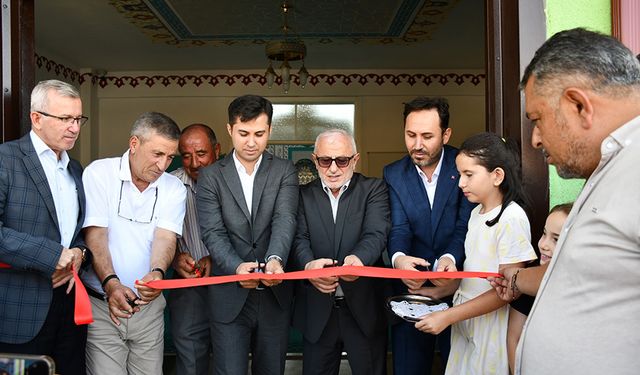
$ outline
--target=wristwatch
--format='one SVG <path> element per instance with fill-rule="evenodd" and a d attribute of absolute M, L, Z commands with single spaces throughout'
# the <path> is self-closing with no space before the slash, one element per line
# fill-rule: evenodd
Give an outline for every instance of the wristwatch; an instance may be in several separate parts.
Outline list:
<path fill-rule="evenodd" d="M 82 245 L 75 246 L 80 249 L 82 253 L 82 259 L 81 257 L 83 264 L 86 259 L 86 255 L 87 251 L 90 251 L 86 246 Z"/>
<path fill-rule="evenodd" d="M 265 259 L 266 263 L 274 259 L 278 261 L 281 265 L 283 265 L 283 261 L 281 257 L 277 255 L 274 254 L 269 256 Z"/>

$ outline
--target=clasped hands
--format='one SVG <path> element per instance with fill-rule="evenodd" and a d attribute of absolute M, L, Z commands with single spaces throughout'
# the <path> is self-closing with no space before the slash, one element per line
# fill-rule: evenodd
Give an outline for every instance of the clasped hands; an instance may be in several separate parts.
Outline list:
<path fill-rule="evenodd" d="M 317 289 L 323 293 L 334 293 L 339 284 L 339 280 L 350 282 L 357 280 L 359 276 L 352 276 L 347 275 L 343 276 L 335 276 L 319 278 L 312 278 L 307 280 Z M 305 270 L 319 269 L 327 267 L 332 267 L 337 265 L 337 260 L 326 258 L 320 258 L 309 262 L 305 266 Z M 349 255 L 345 257 L 343 264 L 345 266 L 362 266 L 364 265 L 360 259 L 355 255 Z"/>
<path fill-rule="evenodd" d="M 154 280 L 162 280 L 162 273 L 155 271 L 150 271 L 141 279 L 136 281 L 135 288 L 137 291 L 138 295 L 131 289 L 121 283 L 119 279 L 115 278 L 108 281 L 104 288 L 107 298 L 109 308 L 110 316 L 115 325 L 119 326 L 120 322 L 118 318 L 131 318 L 133 314 L 140 311 L 140 307 L 148 304 L 155 299 L 161 294 L 162 290 L 149 287 L 147 283 Z"/>
<path fill-rule="evenodd" d="M 424 259 L 416 257 L 404 255 L 399 255 L 394 262 L 394 267 L 397 269 L 406 270 L 419 271 L 418 267 L 423 267 L 425 268 L 432 265 Z M 440 272 L 453 272 L 457 271 L 454 261 L 448 257 L 441 257 L 437 263 L 437 268 L 433 271 Z M 410 293 L 415 294 L 420 294 L 418 292 L 422 287 L 426 279 L 402 279 L 403 283 L 407 286 Z M 430 279 L 431 283 L 437 287 L 449 287 L 456 282 L 454 279 Z"/>
<path fill-rule="evenodd" d="M 82 263 L 82 250 L 76 247 L 74 248 L 64 248 L 61 253 L 60 257 L 56 266 L 56 269 L 52 275 L 52 281 L 53 289 L 63 285 L 68 282 L 69 283 L 66 292 L 68 295 L 73 288 L 75 281 L 73 277 L 72 266 L 77 272 L 80 268 Z"/>
<path fill-rule="evenodd" d="M 255 272 L 261 272 L 263 269 L 265 274 L 280 274 L 284 273 L 282 262 L 275 258 L 273 258 L 266 263 L 250 262 L 241 263 L 236 270 L 236 274 L 247 274 Z M 282 282 L 282 280 L 252 279 L 253 280 L 248 280 L 238 281 L 242 288 L 253 289 L 258 287 L 260 283 L 268 287 L 276 286 Z"/>
<path fill-rule="evenodd" d="M 201 258 L 197 263 L 188 252 L 179 252 L 174 258 L 172 266 L 179 276 L 186 279 L 193 278 L 206 277 L 210 276 L 212 259 L 209 255 Z"/>

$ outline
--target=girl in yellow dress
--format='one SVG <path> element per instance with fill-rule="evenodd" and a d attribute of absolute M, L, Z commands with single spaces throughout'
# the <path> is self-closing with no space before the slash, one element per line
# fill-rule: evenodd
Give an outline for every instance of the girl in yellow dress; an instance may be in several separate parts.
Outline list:
<path fill-rule="evenodd" d="M 459 185 L 469 202 L 480 203 L 472 212 L 468 225 L 468 231 L 465 241 L 464 271 L 502 272 L 506 267 L 523 267 L 527 262 L 537 258 L 530 241 L 530 223 L 522 206 L 525 200 L 522 182 L 518 148 L 514 141 L 506 141 L 493 133 L 482 133 L 471 137 L 464 142 L 456 159 L 456 165 L 460 175 Z M 506 340 L 508 317 L 508 303 L 499 298 L 487 280 L 476 278 L 462 280 L 454 296 L 453 307 L 445 311 L 431 313 L 416 323 L 416 328 L 427 333 L 437 334 L 452 324 L 451 349 L 445 374 L 504 374 L 509 375 Z M 448 270 L 455 271 L 455 267 Z"/>

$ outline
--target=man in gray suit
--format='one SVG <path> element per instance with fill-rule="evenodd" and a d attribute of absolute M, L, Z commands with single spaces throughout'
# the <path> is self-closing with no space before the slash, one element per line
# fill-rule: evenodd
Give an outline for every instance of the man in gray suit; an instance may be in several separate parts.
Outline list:
<path fill-rule="evenodd" d="M 197 208 L 202 238 L 212 257 L 212 272 L 214 276 L 240 274 L 262 271 L 269 273 L 284 273 L 295 231 L 296 213 L 298 201 L 298 183 L 296 171 L 292 163 L 273 156 L 265 151 L 270 133 L 273 108 L 267 98 L 251 95 L 237 97 L 228 108 L 229 122 L 227 126 L 234 148 L 227 157 L 202 170 L 199 177 L 197 193 Z M 209 291 L 212 326 L 212 347 L 216 357 L 214 362 L 215 374 L 246 375 L 248 366 L 248 353 L 252 352 L 252 374 L 284 374 L 292 293 L 290 283 L 251 280 L 241 282 L 210 286 Z"/>
<path fill-rule="evenodd" d="M 74 294 L 70 293 L 74 283 L 71 270 L 72 264 L 79 272 L 82 261 L 89 255 L 80 234 L 85 212 L 85 197 L 81 178 L 82 168 L 78 162 L 69 158 L 67 151 L 73 147 L 83 124 L 89 119 L 82 115 L 82 105 L 79 93 L 73 86 L 57 80 L 41 81 L 31 93 L 31 132 L 20 139 L 0 145 L 0 262 L 10 267 L 0 269 L 0 352 L 50 355 L 55 360 L 59 374 L 85 374 L 85 360 L 86 326 L 75 326 L 74 321 Z"/>
<path fill-rule="evenodd" d="M 345 131 L 337 129 L 323 132 L 316 139 L 313 157 L 320 178 L 301 187 L 297 231 L 294 246 L 294 255 L 297 267 L 308 270 L 337 265 L 372 266 L 383 267 L 381 255 L 385 248 L 391 225 L 388 190 L 385 181 L 375 178 L 369 178 L 354 172 L 359 157 L 353 137 Z M 294 326 L 304 332 L 303 371 L 305 375 L 338 374 L 341 354 L 345 350 L 353 375 L 386 374 L 387 327 L 384 310 L 385 284 L 383 279 L 348 277 L 330 277 L 313 279 L 299 283 L 294 316 Z"/>

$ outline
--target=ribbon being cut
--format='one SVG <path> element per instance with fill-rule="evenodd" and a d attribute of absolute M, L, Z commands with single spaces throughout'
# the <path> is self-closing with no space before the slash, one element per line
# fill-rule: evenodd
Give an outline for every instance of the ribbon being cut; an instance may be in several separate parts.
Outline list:
<path fill-rule="evenodd" d="M 452 279 L 475 278 L 501 277 L 500 273 L 462 271 L 450 272 L 412 271 L 387 268 L 362 266 L 342 266 L 311 270 L 289 272 L 277 274 L 254 273 L 238 275 L 214 276 L 201 278 L 160 280 L 151 281 L 146 284 L 150 287 L 161 290 L 199 286 L 211 285 L 255 279 L 276 280 L 298 280 L 323 277 L 340 276 L 352 276 L 397 279 Z M 93 321 L 89 297 L 76 271 L 72 270 L 75 281 L 75 321 L 76 325 L 89 324 Z M 0 268 L 11 268 L 7 264 L 0 263 Z"/>
<path fill-rule="evenodd" d="M 468 272 L 464 271 L 454 272 L 440 272 L 418 271 L 402 270 L 378 267 L 358 266 L 342 266 L 311 270 L 288 272 L 280 274 L 250 273 L 251 274 L 219 276 L 215 276 L 203 278 L 149 281 L 147 285 L 156 289 L 169 289 L 211 285 L 255 279 L 278 280 L 296 280 L 336 276 L 351 276 L 385 278 L 394 279 L 437 279 L 442 278 L 451 279 L 474 278 L 501 277 L 499 273 L 481 272 Z"/>

